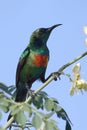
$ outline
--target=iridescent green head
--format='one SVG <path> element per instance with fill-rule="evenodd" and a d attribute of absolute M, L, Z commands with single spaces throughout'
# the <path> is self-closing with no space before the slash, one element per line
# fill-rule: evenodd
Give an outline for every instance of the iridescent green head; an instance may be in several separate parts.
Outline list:
<path fill-rule="evenodd" d="M 57 24 L 55 25 L 54 25 L 48 28 L 40 28 L 34 31 L 31 36 L 30 41 L 30 46 L 33 47 L 33 46 L 37 48 L 39 48 L 45 45 L 46 45 L 46 43 L 50 35 L 50 34 L 54 28 L 58 27 L 59 26 L 63 24 Z"/>

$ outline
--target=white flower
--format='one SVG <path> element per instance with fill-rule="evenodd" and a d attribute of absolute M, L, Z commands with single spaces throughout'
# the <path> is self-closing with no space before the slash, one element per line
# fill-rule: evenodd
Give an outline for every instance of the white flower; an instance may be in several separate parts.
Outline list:
<path fill-rule="evenodd" d="M 84 26 L 83 29 L 84 32 L 87 37 L 87 26 Z"/>
<path fill-rule="evenodd" d="M 83 29 L 85 35 L 87 36 L 87 26 L 84 26 Z M 85 41 L 86 47 L 87 45 L 87 39 L 86 37 Z"/>
<path fill-rule="evenodd" d="M 82 80 L 80 76 L 81 67 L 80 63 L 79 63 L 75 65 L 72 70 L 73 71 L 74 79 L 72 81 L 72 86 L 70 90 L 70 93 L 71 97 L 74 93 L 74 92 L 78 93 L 79 89 L 81 92 L 83 88 L 86 92 L 87 90 L 87 80 L 86 82 L 83 78 Z"/>
<path fill-rule="evenodd" d="M 86 37 L 85 41 L 86 47 L 87 45 L 87 39 Z"/>
<path fill-rule="evenodd" d="M 79 75 L 80 77 L 80 73 L 81 67 L 80 63 L 77 63 L 77 64 L 73 66 L 72 70 L 74 75 L 74 78 L 77 79 L 78 77 Z"/>

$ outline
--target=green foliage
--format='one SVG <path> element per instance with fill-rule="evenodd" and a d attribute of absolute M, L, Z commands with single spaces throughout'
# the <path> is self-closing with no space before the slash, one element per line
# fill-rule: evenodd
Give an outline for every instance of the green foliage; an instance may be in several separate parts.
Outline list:
<path fill-rule="evenodd" d="M 34 106 L 38 107 L 36 108 L 39 109 L 39 108 L 43 109 L 43 97 L 39 95 L 37 96 L 35 96 L 33 102 Z"/>
<path fill-rule="evenodd" d="M 28 129 L 30 125 L 36 129 L 36 130 L 41 127 L 42 127 L 42 124 L 44 124 L 43 126 L 43 130 L 59 130 L 57 125 L 57 121 L 53 120 L 52 121 L 52 116 L 55 115 L 58 117 L 56 118 L 61 118 L 66 121 L 66 123 L 65 130 L 71 130 L 71 122 L 67 114 L 64 109 L 60 106 L 57 100 L 58 99 L 53 98 L 49 98 L 49 97 L 46 92 L 44 92 L 42 91 L 35 95 L 29 103 L 26 102 L 18 103 L 11 99 L 14 98 L 11 96 L 13 92 L 15 98 L 15 90 L 13 85 L 12 88 L 4 85 L 3 83 L 0 83 L 0 87 L 2 91 L 1 93 L 0 91 L 0 109 L 4 111 L 6 114 L 9 111 L 11 111 L 11 115 L 14 116 L 14 121 L 18 123 L 17 126 L 19 123 L 21 128 L 26 128 L 26 124 L 27 118 L 29 121 L 28 125 Z M 2 118 L 2 114 L 0 111 L 0 119 Z M 10 99 L 8 96 L 6 95 L 10 95 Z M 26 115 L 27 113 L 27 117 Z"/>
<path fill-rule="evenodd" d="M 40 128 L 42 121 L 39 115 L 35 114 L 34 115 L 34 116 L 32 120 L 32 124 L 36 129 Z"/>
<path fill-rule="evenodd" d="M 47 120 L 46 119 L 45 124 L 44 130 L 59 130 L 57 126 L 56 127 L 56 122 L 53 120 Z"/>
<path fill-rule="evenodd" d="M 2 118 L 2 113 L 0 111 L 0 121 Z"/>
<path fill-rule="evenodd" d="M 55 102 L 50 98 L 48 98 L 45 100 L 45 104 L 44 104 L 47 111 L 52 111 L 52 109 L 54 109 Z"/>
<path fill-rule="evenodd" d="M 15 96 L 15 86 L 11 85 L 13 86 L 8 86 L 1 82 L 0 83 L 0 90 L 1 90 L 5 93 L 13 97 Z"/>
<path fill-rule="evenodd" d="M 4 130 L 3 129 L 0 125 L 0 130 Z"/>
<path fill-rule="evenodd" d="M 45 92 L 45 96 L 43 92 L 42 91 L 43 95 L 43 99 L 41 96 L 42 100 L 41 98 L 41 103 L 43 107 L 43 109 L 46 109 L 47 111 L 48 112 L 53 112 L 54 110 L 54 113 L 58 116 L 56 117 L 61 118 L 66 121 L 66 126 L 66 130 L 68 130 L 67 128 L 70 128 L 68 129 L 71 130 L 71 127 L 67 127 L 70 126 L 71 122 L 67 114 L 64 109 L 60 106 L 57 100 L 58 99 L 52 98 L 48 98 L 47 94 Z M 40 94 L 39 92 L 36 96 L 35 94 L 35 99 L 39 99 L 40 97 L 41 92 Z M 47 114 L 45 118 L 47 118 L 52 117 L 50 116 L 49 115 L 48 113 L 48 116 L 48 117 L 47 117 Z M 34 103 L 32 104 L 35 105 L 36 108 L 38 105 L 39 104 L 34 104 Z M 40 103 L 38 100 L 36 101 Z M 38 97 L 39 95 L 39 98 Z"/>
<path fill-rule="evenodd" d="M 22 124 L 20 125 L 24 125 L 26 122 L 26 117 L 24 113 L 25 112 L 21 110 L 18 112 L 19 113 L 15 115 L 14 118 L 16 121 L 16 122 Z"/>
<path fill-rule="evenodd" d="M 66 122 L 66 128 L 64 129 L 68 130 L 71 130 L 71 127 L 69 122 L 67 120 Z"/>
<path fill-rule="evenodd" d="M 5 97 L 3 93 L 1 91 L 0 96 L 0 109 L 4 111 L 5 113 L 9 111 L 9 99 Z"/>
<path fill-rule="evenodd" d="M 67 114 L 64 109 L 60 106 L 58 105 L 57 107 L 55 104 L 55 111 L 58 117 L 61 118 L 66 121 L 66 126 L 65 130 L 71 130 L 71 124 L 72 124 Z"/>

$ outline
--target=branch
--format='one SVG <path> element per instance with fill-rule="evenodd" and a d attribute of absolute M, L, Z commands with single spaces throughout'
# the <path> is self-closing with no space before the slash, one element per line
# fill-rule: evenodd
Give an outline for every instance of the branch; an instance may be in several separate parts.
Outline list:
<path fill-rule="evenodd" d="M 45 82 L 36 90 L 35 90 L 34 94 L 36 94 L 42 90 L 44 88 L 51 82 L 54 80 L 55 80 L 55 74 L 56 73 L 57 75 L 56 74 L 57 78 L 61 75 L 63 70 L 67 68 L 69 66 L 76 62 L 87 55 L 87 52 L 86 52 L 82 54 L 71 61 L 67 63 L 61 67 L 60 67 L 58 71 L 56 72 L 55 73 L 50 75 L 47 79 L 46 82 Z M 26 103 L 30 102 L 32 98 L 31 96 L 24 102 Z"/>
<path fill-rule="evenodd" d="M 14 119 L 14 117 L 11 117 L 9 121 L 7 123 L 3 128 L 3 130 L 5 130 L 10 126 Z"/>
<path fill-rule="evenodd" d="M 67 68 L 69 66 L 76 62 L 87 55 L 87 52 L 86 52 L 81 55 L 77 57 L 71 61 L 67 63 L 61 67 L 59 69 L 57 72 L 54 73 L 58 74 L 56 76 L 57 78 L 61 75 L 63 70 Z M 36 94 L 42 90 L 44 88 L 51 82 L 54 80 L 55 80 L 55 74 L 51 74 L 47 79 L 46 82 L 43 83 L 38 89 L 34 91 L 34 94 Z M 5 130 L 10 126 L 14 119 L 14 117 L 11 117 L 11 118 L 4 127 L 3 130 Z M 30 95 L 29 97 L 25 102 L 25 103 L 29 103 L 32 99 L 32 98 Z M 22 110 L 22 105 L 21 108 Z"/>
<path fill-rule="evenodd" d="M 87 55 L 87 52 L 86 52 L 82 54 L 71 61 L 62 66 L 58 71 L 59 72 L 61 72 L 69 66 L 81 59 Z"/>

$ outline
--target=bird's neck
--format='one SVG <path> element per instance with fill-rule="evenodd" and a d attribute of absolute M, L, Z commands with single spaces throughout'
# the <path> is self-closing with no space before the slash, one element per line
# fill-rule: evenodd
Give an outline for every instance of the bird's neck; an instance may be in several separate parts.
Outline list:
<path fill-rule="evenodd" d="M 45 55 L 43 54 L 49 55 L 49 51 L 47 47 L 48 46 L 42 46 L 44 47 L 36 48 L 30 48 L 30 51 L 35 54 L 40 54 Z"/>

